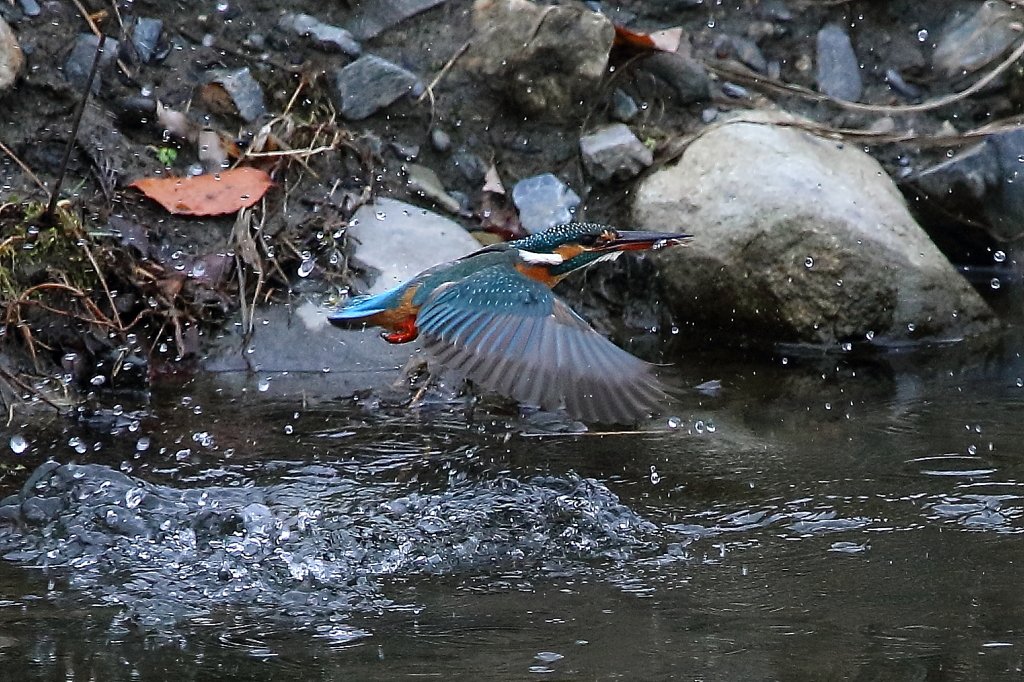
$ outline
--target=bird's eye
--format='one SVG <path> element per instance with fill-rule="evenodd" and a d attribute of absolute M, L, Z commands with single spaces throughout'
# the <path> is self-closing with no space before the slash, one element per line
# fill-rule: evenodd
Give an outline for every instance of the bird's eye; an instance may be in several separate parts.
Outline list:
<path fill-rule="evenodd" d="M 589 247 L 594 245 L 598 242 L 599 235 L 593 234 L 583 234 L 579 239 L 579 243 L 583 246 Z"/>

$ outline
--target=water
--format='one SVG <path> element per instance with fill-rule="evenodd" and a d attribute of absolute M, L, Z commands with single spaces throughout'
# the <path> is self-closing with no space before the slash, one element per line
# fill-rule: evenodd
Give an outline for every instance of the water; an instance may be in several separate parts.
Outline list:
<path fill-rule="evenodd" d="M 254 376 L 244 392 L 213 377 L 154 393 L 147 406 L 116 398 L 141 426 L 131 432 L 110 409 L 78 424 L 10 425 L 29 445 L 3 483 L 12 493 L 43 458 L 86 465 L 67 479 L 97 485 L 62 497 L 57 522 L 3 523 L 5 548 L 26 542 L 44 553 L 12 556 L 0 564 L 0 644 L 6 679 L 242 679 L 385 680 L 422 677 L 447 679 L 868 680 L 1019 679 L 1024 657 L 1022 580 L 1024 444 L 1021 338 L 1012 332 L 994 346 L 969 344 L 868 356 L 789 348 L 777 357 L 693 353 L 664 376 L 683 388 L 664 416 L 631 433 L 543 435 L 544 420 L 522 420 L 495 402 L 466 413 L 436 397 L 411 410 L 381 399 L 286 398 L 258 388 L 265 375 Z M 73 552 L 63 540 L 84 531 L 105 549 Z M 151 529 L 156 542 L 139 541 L 137 522 Z M 714 380 L 719 388 L 710 394 L 694 388 Z"/>

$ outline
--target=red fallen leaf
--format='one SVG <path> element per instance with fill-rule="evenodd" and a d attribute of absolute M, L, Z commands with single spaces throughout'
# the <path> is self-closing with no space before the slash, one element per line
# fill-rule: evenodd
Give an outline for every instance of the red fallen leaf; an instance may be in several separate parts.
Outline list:
<path fill-rule="evenodd" d="M 678 51 L 682 37 L 682 29 L 677 27 L 649 33 L 636 32 L 621 26 L 615 25 L 615 31 L 614 46 L 621 47 L 629 47 L 644 50 L 655 50 L 674 53 Z"/>
<path fill-rule="evenodd" d="M 136 187 L 171 213 L 183 215 L 216 215 L 236 212 L 242 208 L 253 206 L 274 183 L 266 172 L 252 167 L 240 167 L 216 174 L 183 178 L 179 177 L 167 177 L 145 178 L 133 182 L 129 186 Z"/>

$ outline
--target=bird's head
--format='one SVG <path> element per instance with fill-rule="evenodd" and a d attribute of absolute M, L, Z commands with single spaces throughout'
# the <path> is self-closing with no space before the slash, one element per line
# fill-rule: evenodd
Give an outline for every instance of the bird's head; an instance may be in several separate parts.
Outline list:
<path fill-rule="evenodd" d="M 508 246 L 517 250 L 520 258 L 528 265 L 545 267 L 551 277 L 560 278 L 576 270 L 600 261 L 614 259 L 623 252 L 656 249 L 687 243 L 692 240 L 692 235 L 680 233 L 665 233 L 645 231 L 621 231 L 602 224 L 573 222 L 560 225 L 516 241 L 510 242 Z"/>

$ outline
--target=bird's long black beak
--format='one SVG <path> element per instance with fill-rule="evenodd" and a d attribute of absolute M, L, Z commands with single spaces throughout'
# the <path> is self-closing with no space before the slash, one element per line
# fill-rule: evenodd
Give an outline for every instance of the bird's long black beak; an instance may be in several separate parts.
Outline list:
<path fill-rule="evenodd" d="M 604 252 L 659 249 L 677 245 L 682 245 L 692 241 L 694 235 L 682 233 L 665 233 L 649 231 L 618 231 L 618 237 L 600 246 L 597 250 Z"/>

